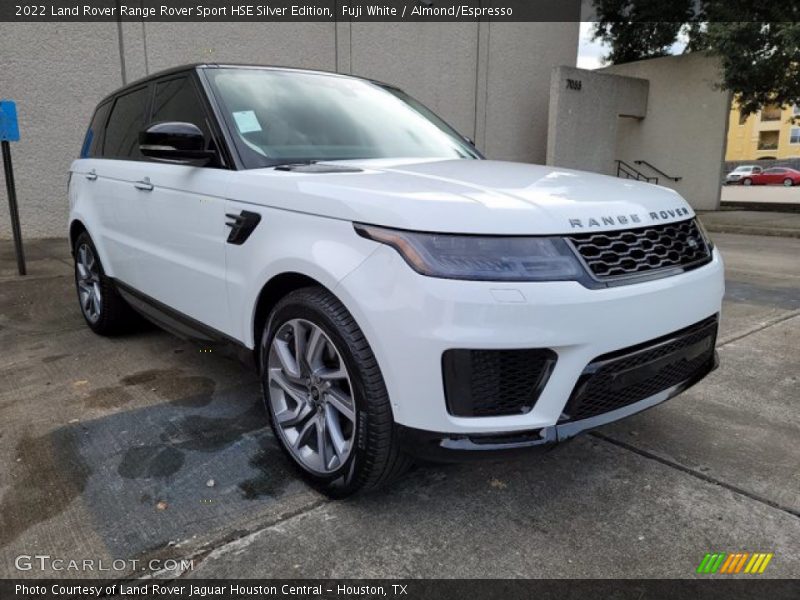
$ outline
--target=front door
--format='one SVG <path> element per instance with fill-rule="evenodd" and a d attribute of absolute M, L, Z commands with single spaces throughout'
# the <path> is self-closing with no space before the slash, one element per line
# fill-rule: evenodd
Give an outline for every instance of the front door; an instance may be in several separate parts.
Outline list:
<path fill-rule="evenodd" d="M 137 189 L 138 203 L 145 212 L 147 224 L 147 242 L 139 264 L 144 274 L 140 291 L 184 315 L 226 334 L 232 333 L 227 297 L 225 255 L 225 244 L 229 232 L 225 216 L 225 199 L 231 172 L 215 163 L 201 166 L 148 161 L 145 166 L 146 185 Z M 211 149 L 213 145 L 208 118 L 192 78 L 185 74 L 154 82 L 151 123 L 173 121 L 192 122 L 202 130 Z"/>

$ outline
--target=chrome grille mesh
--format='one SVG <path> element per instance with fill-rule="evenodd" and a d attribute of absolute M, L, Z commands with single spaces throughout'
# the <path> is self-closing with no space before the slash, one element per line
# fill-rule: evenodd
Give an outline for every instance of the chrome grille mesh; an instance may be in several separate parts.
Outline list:
<path fill-rule="evenodd" d="M 695 221 L 693 219 L 681 222 L 620 231 L 573 234 L 567 237 L 597 279 L 607 279 L 638 275 L 658 270 L 678 267 L 697 266 L 711 260 L 711 253 L 707 244 Z"/>

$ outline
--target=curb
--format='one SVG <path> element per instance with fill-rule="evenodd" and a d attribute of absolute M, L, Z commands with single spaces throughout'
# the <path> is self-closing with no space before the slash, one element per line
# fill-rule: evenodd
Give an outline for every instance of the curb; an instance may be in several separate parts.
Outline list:
<path fill-rule="evenodd" d="M 779 237 L 800 239 L 800 230 L 792 229 L 781 229 L 761 227 L 747 226 L 711 224 L 703 223 L 707 231 L 714 233 L 739 234 L 750 235 Z"/>
<path fill-rule="evenodd" d="M 720 209 L 725 210 L 729 209 L 740 210 L 746 210 L 768 212 L 791 213 L 800 213 L 800 202 L 776 202 L 772 203 L 762 202 L 738 201 L 724 201 L 720 203 Z"/>

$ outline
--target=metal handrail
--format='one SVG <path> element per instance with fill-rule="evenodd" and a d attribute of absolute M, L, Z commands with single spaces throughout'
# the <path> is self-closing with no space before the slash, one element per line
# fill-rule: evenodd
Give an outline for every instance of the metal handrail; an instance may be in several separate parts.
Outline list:
<path fill-rule="evenodd" d="M 658 184 L 658 177 L 649 177 L 639 171 L 627 163 L 621 160 L 616 160 L 617 166 L 617 177 L 623 177 L 628 179 L 632 179 Z"/>
<path fill-rule="evenodd" d="M 680 181 L 683 177 L 675 176 L 671 176 L 667 174 L 661 170 L 650 163 L 644 160 L 635 160 L 634 163 L 638 165 L 642 165 L 643 164 L 647 166 L 654 171 L 666 178 L 676 182 Z"/>

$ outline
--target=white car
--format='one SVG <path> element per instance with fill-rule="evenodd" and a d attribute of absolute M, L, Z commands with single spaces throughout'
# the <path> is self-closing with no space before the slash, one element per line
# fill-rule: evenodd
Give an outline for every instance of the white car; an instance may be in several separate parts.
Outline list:
<path fill-rule="evenodd" d="M 747 177 L 750 176 L 762 173 L 762 167 L 751 165 L 742 165 L 737 167 L 732 171 L 726 175 L 725 184 L 739 184 L 744 182 L 745 185 L 750 185 L 753 181 Z"/>
<path fill-rule="evenodd" d="M 686 203 L 675 191 L 649 184 L 559 168 L 484 160 L 471 143 L 401 90 L 374 81 L 328 73 L 263 67 L 198 65 L 165 71 L 124 87 L 98 104 L 79 159 L 71 165 L 69 233 L 81 310 L 90 328 L 102 335 L 120 332 L 131 322 L 131 308 L 182 336 L 235 343 L 256 358 L 275 435 L 300 472 L 327 494 L 342 496 L 387 482 L 402 472 L 415 456 L 449 461 L 552 445 L 583 431 L 647 409 L 683 391 L 716 367 L 715 342 L 724 284 L 722 260 Z"/>

